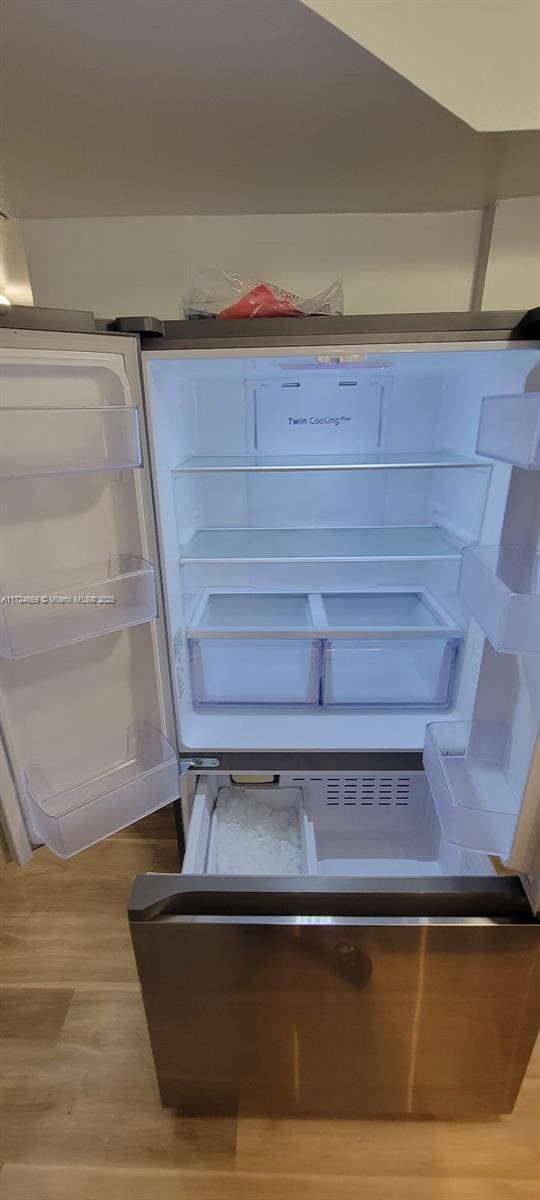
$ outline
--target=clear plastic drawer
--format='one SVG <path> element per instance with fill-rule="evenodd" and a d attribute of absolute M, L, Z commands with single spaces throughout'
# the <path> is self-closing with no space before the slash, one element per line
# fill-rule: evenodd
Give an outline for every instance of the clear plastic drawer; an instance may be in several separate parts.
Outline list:
<path fill-rule="evenodd" d="M 193 696 L 196 705 L 277 705 L 314 706 L 318 705 L 321 662 L 321 640 L 314 639 L 238 637 L 200 638 L 188 638 Z"/>
<path fill-rule="evenodd" d="M 457 655 L 460 639 L 444 637 L 390 637 L 362 638 L 329 641 L 325 643 L 323 681 L 323 704 L 328 705 L 351 705 L 369 708 L 447 708 L 451 702 Z"/>

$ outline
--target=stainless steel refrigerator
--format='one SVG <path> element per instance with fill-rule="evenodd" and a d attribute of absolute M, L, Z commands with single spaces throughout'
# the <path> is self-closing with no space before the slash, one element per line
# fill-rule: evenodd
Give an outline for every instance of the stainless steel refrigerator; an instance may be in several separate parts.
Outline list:
<path fill-rule="evenodd" d="M 0 605 L 0 789 L 4 827 L 21 864 L 40 843 L 66 858 L 180 797 L 185 851 L 178 875 L 146 875 L 134 881 L 129 917 L 162 1102 L 187 1113 L 484 1115 L 511 1110 L 539 1027 L 540 987 L 540 314 L 467 314 L 164 323 L 146 317 L 96 322 L 91 314 L 14 309 L 0 315 L 0 466 L 2 569 Z"/>

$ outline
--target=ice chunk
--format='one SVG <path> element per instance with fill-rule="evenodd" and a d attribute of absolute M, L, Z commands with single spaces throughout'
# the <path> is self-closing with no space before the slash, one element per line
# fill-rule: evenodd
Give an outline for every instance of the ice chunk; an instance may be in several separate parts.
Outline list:
<path fill-rule="evenodd" d="M 299 818 L 297 809 L 293 807 L 278 809 L 267 804 L 258 795 L 248 788 L 222 788 L 219 793 L 215 809 L 216 831 L 216 866 L 219 874 L 266 875 L 297 875 L 302 873 L 302 862 Z"/>

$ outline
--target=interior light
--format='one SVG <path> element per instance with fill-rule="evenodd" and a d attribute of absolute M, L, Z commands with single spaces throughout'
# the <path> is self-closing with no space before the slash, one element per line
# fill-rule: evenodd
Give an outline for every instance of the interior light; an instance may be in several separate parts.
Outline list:
<path fill-rule="evenodd" d="M 316 359 L 317 363 L 332 366 L 340 365 L 363 367 L 370 369 L 382 369 L 391 366 L 391 360 L 376 358 L 368 354 L 344 353 L 333 355 L 319 355 Z"/>
<path fill-rule="evenodd" d="M 377 358 L 370 354 L 338 353 L 336 354 L 325 354 L 317 355 L 312 359 L 301 361 L 293 358 L 288 361 L 284 361 L 279 364 L 282 370 L 306 371 L 325 369 L 359 368 L 371 371 L 390 368 L 393 364 L 391 359 Z"/>
<path fill-rule="evenodd" d="M 0 293 L 0 306 L 6 306 L 6 307 L 11 305 L 11 301 L 4 294 Z"/>

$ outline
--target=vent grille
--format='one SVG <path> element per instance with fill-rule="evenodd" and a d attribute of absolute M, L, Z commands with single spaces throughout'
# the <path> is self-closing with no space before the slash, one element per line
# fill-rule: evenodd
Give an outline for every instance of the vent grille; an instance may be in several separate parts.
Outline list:
<path fill-rule="evenodd" d="M 294 778 L 293 782 L 312 784 L 323 784 L 320 795 L 322 803 L 327 807 L 404 807 L 409 805 L 413 780 L 410 775 L 382 774 L 366 774 L 349 777 L 328 777 L 325 781 L 319 777 L 310 777 Z"/>

